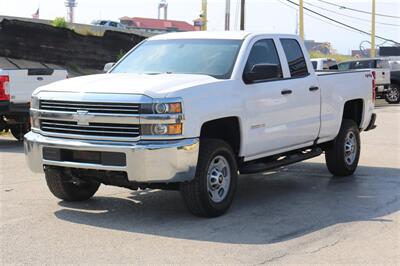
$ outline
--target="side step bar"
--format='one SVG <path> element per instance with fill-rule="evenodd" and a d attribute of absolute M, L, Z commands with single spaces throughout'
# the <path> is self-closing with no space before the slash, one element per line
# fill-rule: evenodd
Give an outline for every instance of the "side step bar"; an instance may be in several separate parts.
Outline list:
<path fill-rule="evenodd" d="M 267 161 L 262 161 L 259 159 L 255 161 L 245 163 L 241 166 L 239 170 L 241 174 L 248 174 L 264 172 L 273 169 L 281 167 L 287 165 L 302 161 L 315 157 L 319 156 L 323 151 L 319 148 L 314 148 L 309 151 L 301 151 L 294 153 L 290 153 L 286 155 L 281 155 L 285 158 L 278 160 Z"/>

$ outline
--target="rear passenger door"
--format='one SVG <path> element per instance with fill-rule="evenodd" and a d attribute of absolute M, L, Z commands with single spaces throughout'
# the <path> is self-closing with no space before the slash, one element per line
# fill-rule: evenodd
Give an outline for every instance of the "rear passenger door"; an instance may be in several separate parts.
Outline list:
<path fill-rule="evenodd" d="M 289 70 L 289 76 L 286 77 L 283 85 L 283 89 L 292 91 L 290 95 L 286 95 L 286 99 L 289 103 L 290 108 L 286 111 L 290 114 L 286 125 L 288 132 L 286 134 L 292 145 L 305 145 L 317 139 L 320 127 L 320 102 L 321 90 L 318 86 L 318 83 L 315 75 L 308 65 L 299 42 L 295 39 L 285 38 L 281 38 L 280 42 L 286 58 L 285 62 Z"/>
<path fill-rule="evenodd" d="M 243 91 L 243 98 L 245 102 L 246 114 L 246 139 L 245 154 L 249 159 L 253 159 L 285 150 L 289 150 L 298 145 L 305 145 L 309 142 L 312 142 L 317 137 L 319 128 L 319 90 L 310 92 L 309 88 L 317 85 L 308 73 L 307 66 L 304 71 L 305 60 L 298 57 L 294 59 L 290 58 L 296 62 L 291 64 L 292 69 L 293 79 L 291 78 L 284 52 L 279 39 L 267 38 L 254 41 L 251 46 L 251 49 L 243 73 L 243 75 L 252 68 L 255 64 L 271 64 L 278 65 L 280 70 L 276 77 L 245 84 Z M 297 68 L 300 66 L 304 68 Z"/>

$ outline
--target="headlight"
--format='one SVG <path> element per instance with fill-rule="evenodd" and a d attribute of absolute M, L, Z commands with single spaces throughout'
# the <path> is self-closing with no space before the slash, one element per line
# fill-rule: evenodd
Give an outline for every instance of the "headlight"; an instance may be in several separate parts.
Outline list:
<path fill-rule="evenodd" d="M 146 104 L 142 104 L 141 109 L 141 113 L 146 114 L 171 114 L 182 113 L 182 106 L 181 102 L 176 102 L 168 103 L 158 102 L 160 103 Z"/>
<path fill-rule="evenodd" d="M 31 115 L 30 116 L 30 124 L 33 131 L 41 126 L 39 124 L 39 119 L 35 118 Z M 35 109 L 39 109 L 39 100 L 37 96 L 33 96 L 31 97 L 30 108 Z"/>
<path fill-rule="evenodd" d="M 30 107 L 33 109 L 39 109 L 39 101 L 38 97 L 34 96 L 32 96 L 31 99 Z"/>
<path fill-rule="evenodd" d="M 153 99 L 152 103 L 141 104 L 141 108 L 140 112 L 141 116 L 140 121 L 140 130 L 142 136 L 152 137 L 156 138 L 162 136 L 166 137 L 171 136 L 178 136 L 183 134 L 183 126 L 182 122 L 183 118 L 183 106 L 182 102 L 180 98 L 165 98 L 163 99 Z"/>
<path fill-rule="evenodd" d="M 154 105 L 154 112 L 158 114 L 163 114 L 168 113 L 169 109 L 169 105 L 164 103 L 158 103 Z"/>
<path fill-rule="evenodd" d="M 157 135 L 161 136 L 162 135 L 166 136 L 169 135 L 181 135 L 182 133 L 182 123 L 177 123 L 175 124 L 145 124 L 141 125 L 141 134 L 144 135 Z"/>
<path fill-rule="evenodd" d="M 166 125 L 160 124 L 156 124 L 158 125 L 152 125 L 151 130 L 153 134 L 154 135 L 163 135 L 168 133 L 168 126 Z"/>

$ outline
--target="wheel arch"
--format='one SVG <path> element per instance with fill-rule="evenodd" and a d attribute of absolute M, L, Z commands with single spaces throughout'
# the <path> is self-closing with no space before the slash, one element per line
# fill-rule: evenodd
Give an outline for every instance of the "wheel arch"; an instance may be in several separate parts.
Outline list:
<path fill-rule="evenodd" d="M 362 128 L 363 121 L 364 117 L 364 113 L 365 105 L 364 100 L 360 98 L 356 99 L 347 100 L 344 104 L 342 117 L 342 121 L 345 119 L 353 120 L 358 126 L 360 128 Z"/>
<path fill-rule="evenodd" d="M 239 117 L 235 116 L 225 117 L 206 121 L 202 124 L 200 132 L 200 138 L 211 138 L 220 139 L 226 141 L 232 148 L 236 156 L 239 157 L 241 146 L 242 137 L 241 130 L 241 126 L 240 122 Z"/>

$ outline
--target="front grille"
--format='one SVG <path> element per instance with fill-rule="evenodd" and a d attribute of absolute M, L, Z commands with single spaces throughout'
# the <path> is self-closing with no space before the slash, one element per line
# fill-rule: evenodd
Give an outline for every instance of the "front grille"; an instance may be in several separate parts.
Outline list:
<path fill-rule="evenodd" d="M 133 124 L 126 124 L 104 123 L 89 123 L 89 125 L 79 125 L 74 121 L 48 120 L 41 120 L 40 129 L 44 132 L 57 133 L 61 134 L 76 135 L 92 136 L 97 137 L 104 137 L 127 138 L 134 138 L 139 136 L 140 132 L 140 126 Z"/>
<path fill-rule="evenodd" d="M 68 112 L 87 111 L 91 113 L 121 114 L 138 114 L 140 109 L 140 104 L 122 103 L 96 102 L 84 102 L 64 101 L 44 100 L 40 100 L 40 109 L 50 111 Z"/>

